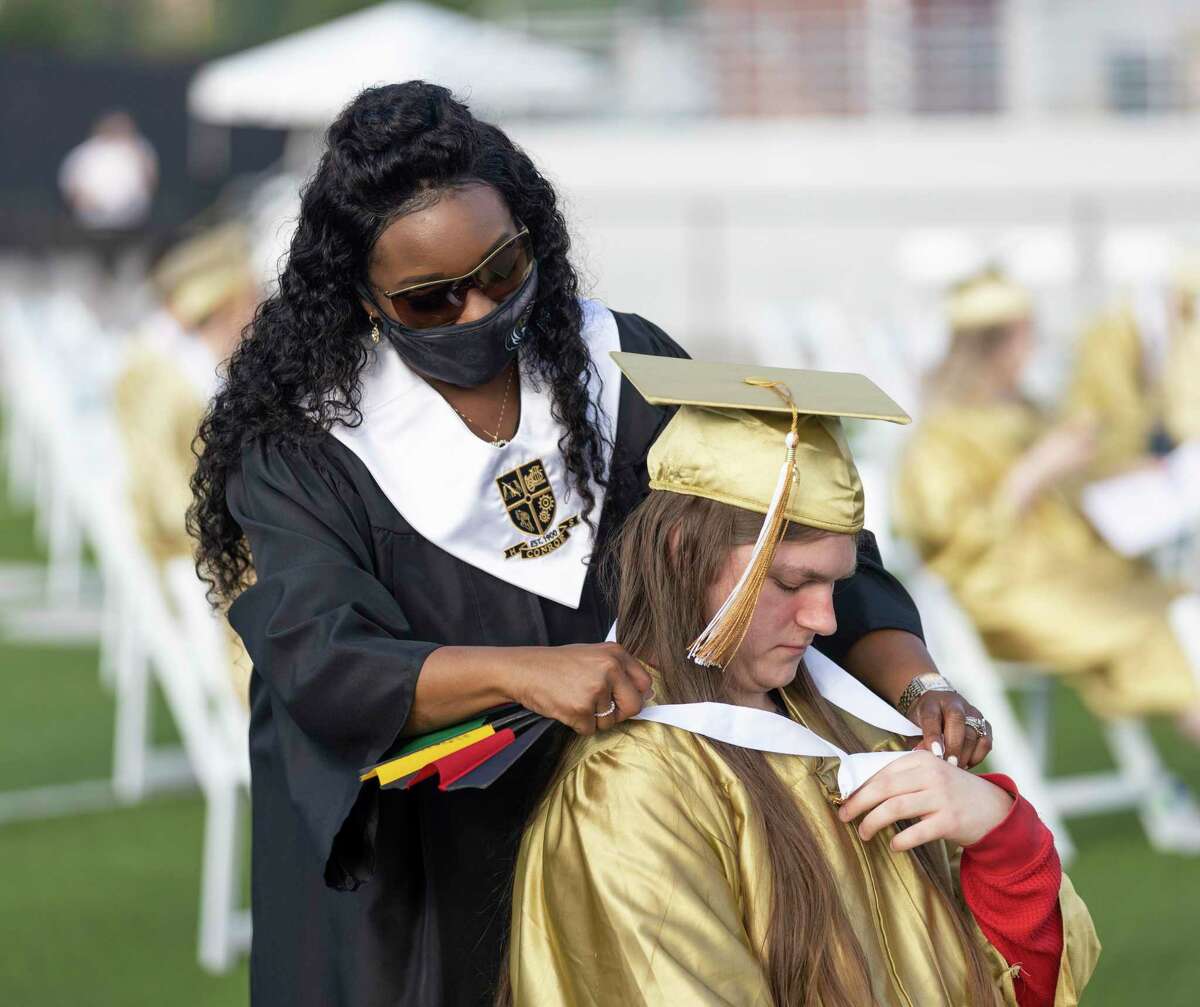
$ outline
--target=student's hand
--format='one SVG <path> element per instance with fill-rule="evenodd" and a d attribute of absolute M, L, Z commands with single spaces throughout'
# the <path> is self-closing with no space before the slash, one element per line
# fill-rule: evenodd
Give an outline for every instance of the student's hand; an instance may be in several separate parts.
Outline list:
<path fill-rule="evenodd" d="M 1012 468 L 1005 480 L 1004 489 L 1011 505 L 1019 512 L 1023 511 L 1040 495 L 1048 489 L 1087 468 L 1094 461 L 1098 447 L 1098 429 L 1094 421 L 1075 419 L 1066 421 L 1051 429 L 1029 449 Z"/>
<path fill-rule="evenodd" d="M 998 786 L 938 759 L 930 753 L 917 751 L 896 760 L 876 774 L 849 797 L 839 810 L 839 817 L 844 823 L 864 815 L 858 826 L 859 836 L 867 842 L 882 829 L 903 820 L 916 820 L 892 838 L 890 848 L 898 853 L 941 838 L 964 847 L 975 843 L 1003 821 L 1012 805 L 1013 798 Z"/>
<path fill-rule="evenodd" d="M 640 712 L 652 689 L 651 679 L 645 669 L 617 643 L 607 642 L 596 644 L 579 644 L 554 647 L 512 648 L 510 652 L 515 661 L 512 671 L 510 691 L 513 699 L 529 709 L 564 723 L 580 734 L 587 735 L 607 729 Z M 615 703 L 615 710 L 603 716 L 598 716 Z"/>
<path fill-rule="evenodd" d="M 937 754 L 939 745 L 945 758 L 965 769 L 979 764 L 992 751 L 991 733 L 981 734 L 977 728 L 968 725 L 966 718 L 970 717 L 977 722 L 984 721 L 982 713 L 957 692 L 931 690 L 920 695 L 907 712 L 907 716 L 921 727 L 923 736 L 915 747 Z"/>
<path fill-rule="evenodd" d="M 1031 452 L 1036 455 L 1047 482 L 1059 480 L 1083 470 L 1094 460 L 1098 446 L 1098 426 L 1094 421 L 1074 419 L 1064 422 L 1053 428 L 1040 439 Z"/>

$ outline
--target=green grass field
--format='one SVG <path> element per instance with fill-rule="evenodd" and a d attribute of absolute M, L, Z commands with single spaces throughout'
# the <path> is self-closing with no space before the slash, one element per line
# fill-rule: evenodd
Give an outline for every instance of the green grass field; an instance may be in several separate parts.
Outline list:
<path fill-rule="evenodd" d="M 7 1007 L 234 1007 L 247 1003 L 245 963 L 225 977 L 211 977 L 196 966 L 195 947 L 203 806 L 198 797 L 159 798 L 134 807 L 0 827 L 3 887 L 0 891 L 0 1003 Z M 1189 1007 L 1198 1001 L 1200 954 L 1196 924 L 1200 887 L 1200 860 L 1150 853 L 1132 815 L 1104 815 L 1073 823 L 1080 853 L 1069 872 L 1091 908 L 1104 946 L 1100 966 L 1083 1000 L 1087 1005 Z M 0 640 L 0 668 L 4 689 L 0 710 L 0 790 L 105 776 L 110 764 L 112 701 L 99 682 L 95 648 L 14 646 Z M 1099 737 L 1071 694 L 1060 690 L 1057 701 L 1058 761 L 1062 770 L 1101 769 L 1106 763 Z M 0 501 L 0 564 L 39 558 L 27 516 L 11 513 Z M 1200 752 L 1181 748 L 1168 728 L 1155 732 L 1167 759 L 1186 781 L 1200 790 Z"/>

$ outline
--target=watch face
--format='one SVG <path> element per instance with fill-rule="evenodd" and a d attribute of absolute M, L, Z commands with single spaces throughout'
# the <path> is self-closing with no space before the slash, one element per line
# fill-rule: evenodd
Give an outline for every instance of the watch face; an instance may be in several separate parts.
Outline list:
<path fill-rule="evenodd" d="M 918 677 L 918 681 L 928 688 L 940 686 L 949 688 L 949 683 L 943 676 L 937 673 L 924 673 Z"/>
<path fill-rule="evenodd" d="M 902 693 L 897 705 L 902 713 L 906 713 L 921 695 L 929 691 L 956 691 L 953 687 L 944 677 L 937 673 L 927 672 L 914 677 Z"/>

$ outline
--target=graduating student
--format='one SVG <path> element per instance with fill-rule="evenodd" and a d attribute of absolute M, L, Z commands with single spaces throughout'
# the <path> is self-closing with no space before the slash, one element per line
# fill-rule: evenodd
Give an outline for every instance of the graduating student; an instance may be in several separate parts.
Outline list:
<path fill-rule="evenodd" d="M 161 305 L 142 326 L 129 348 L 114 387 L 114 405 L 126 454 L 126 465 L 134 517 L 146 549 L 159 565 L 179 556 L 190 556 L 195 546 L 184 525 L 191 498 L 189 481 L 196 464 L 191 445 L 208 404 L 218 388 L 218 368 L 228 359 L 253 314 L 260 293 L 251 267 L 246 236 L 237 225 L 224 225 L 190 238 L 171 248 L 153 269 L 152 280 Z"/>
<path fill-rule="evenodd" d="M 1096 423 L 1099 437 L 1098 464 L 1113 471 L 1144 463 L 1148 455 L 1164 453 L 1180 443 L 1200 438 L 1200 316 L 1197 301 L 1200 296 L 1200 255 L 1194 252 L 1177 257 L 1164 288 L 1144 291 L 1094 320 L 1084 331 L 1076 353 L 1066 395 L 1066 411 Z"/>
<path fill-rule="evenodd" d="M 147 555 L 161 571 L 172 561 L 192 557 L 196 542 L 187 534 L 186 517 L 191 498 L 189 482 L 196 463 L 192 448 L 199 424 L 218 386 L 218 371 L 230 355 L 251 319 L 261 292 L 250 262 L 248 240 L 241 226 L 229 223 L 200 233 L 171 248 L 156 265 L 151 277 L 161 305 L 146 321 L 130 344 L 113 390 L 113 403 L 124 450 L 124 465 L 132 516 Z M 247 704 L 250 663 L 240 639 L 226 628 L 231 686 L 243 705 Z"/>
<path fill-rule="evenodd" d="M 1074 1005 L 1092 971 L 1099 951 L 1089 914 L 1060 867 L 1049 832 L 1005 776 L 977 777 L 924 751 L 905 754 L 900 738 L 918 730 L 813 648 L 836 627 L 835 585 L 853 574 L 865 500 L 838 416 L 905 419 L 887 397 L 858 376 L 718 366 L 621 354 L 621 367 L 650 401 L 683 404 L 649 452 L 650 494 L 621 531 L 618 640 L 651 671 L 658 704 L 612 731 L 573 744 L 523 838 L 514 891 L 508 1000 L 521 1007 L 664 1005 L 959 1007 L 963 1005 Z"/>
<path fill-rule="evenodd" d="M 604 642 L 615 615 L 590 558 L 645 492 L 644 452 L 666 417 L 627 387 L 608 354 L 616 349 L 677 358 L 683 351 L 643 319 L 582 299 L 568 256 L 568 231 L 550 184 L 500 130 L 476 119 L 441 87 L 413 82 L 364 91 L 331 125 L 323 155 L 303 195 L 298 225 L 276 293 L 264 302 L 201 429 L 202 456 L 193 482 L 200 565 L 252 655 L 253 897 L 252 999 L 256 1005 L 474 1005 L 489 1002 L 499 971 L 519 829 L 546 782 L 567 729 L 550 731 L 490 790 L 381 792 L 357 776 L 415 736 L 512 700 L 584 734 L 607 730 L 641 709 L 650 679 L 621 646 Z M 964 721 L 978 713 L 936 679 L 911 602 L 864 538 L 857 573 L 838 594 L 839 630 L 822 645 L 891 701 L 907 689 L 929 733 L 966 762 L 983 757 L 988 745 Z"/>
<path fill-rule="evenodd" d="M 1000 659 L 1027 661 L 1048 672 L 1062 675 L 1097 715 L 1109 717 L 1177 713 L 1181 729 L 1194 740 L 1200 738 L 1200 694 L 1196 666 L 1187 649 L 1188 625 L 1195 623 L 1194 600 L 1179 600 L 1185 590 L 1161 577 L 1149 564 L 1121 556 L 1102 540 L 1078 506 L 1077 491 L 1097 458 L 1094 429 L 1076 418 L 1057 423 L 1022 397 L 1019 380 L 1033 348 L 1033 317 L 1027 292 L 998 274 L 982 274 L 960 284 L 950 297 L 948 311 L 953 333 L 946 355 L 931 378 L 925 412 L 906 450 L 897 485 L 896 516 L 898 529 L 915 543 L 926 563 L 946 581 L 978 628 L 991 653 Z"/>

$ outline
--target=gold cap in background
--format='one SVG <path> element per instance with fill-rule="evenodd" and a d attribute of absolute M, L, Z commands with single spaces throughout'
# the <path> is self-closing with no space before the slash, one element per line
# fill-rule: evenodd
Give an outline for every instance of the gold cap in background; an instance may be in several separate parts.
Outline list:
<path fill-rule="evenodd" d="M 250 258 L 249 240 L 243 227 L 236 224 L 227 224 L 210 229 L 180 243 L 169 250 L 153 270 L 152 279 L 164 302 L 185 327 L 198 326 L 231 299 L 242 294 L 256 285 Z"/>
<path fill-rule="evenodd" d="M 946 318 L 951 329 L 955 334 L 1013 324 L 1032 317 L 1033 302 L 1027 291 L 995 269 L 990 269 L 967 278 L 953 286 L 946 297 Z"/>

